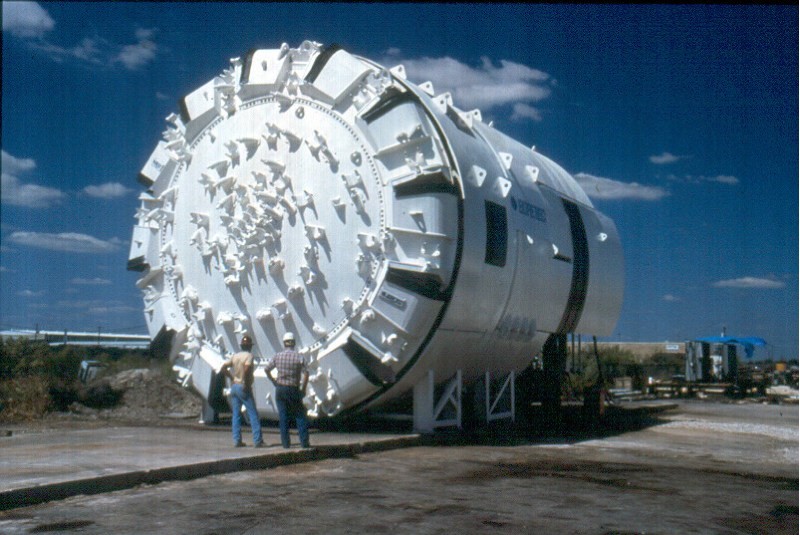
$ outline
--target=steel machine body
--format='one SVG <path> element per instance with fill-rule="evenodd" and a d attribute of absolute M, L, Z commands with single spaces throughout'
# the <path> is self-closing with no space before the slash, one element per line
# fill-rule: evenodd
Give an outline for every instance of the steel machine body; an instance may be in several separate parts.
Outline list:
<path fill-rule="evenodd" d="M 127 267 L 143 273 L 136 285 L 143 291 L 146 321 L 154 343 L 168 342 L 179 378 L 210 401 L 218 388 L 217 371 L 245 331 L 253 337 L 259 365 L 280 349 L 282 334 L 293 331 L 312 371 L 304 402 L 312 416 L 334 416 L 379 406 L 429 381 L 434 384 L 457 373 L 465 383 L 491 373 L 506 373 L 525 369 L 550 335 L 567 333 L 612 334 L 622 302 L 624 260 L 615 223 L 598 211 L 572 177 L 551 160 L 483 123 L 480 112 L 457 109 L 448 93 L 437 94 L 430 83 L 414 84 L 406 79 L 402 65 L 389 70 L 343 50 L 306 41 L 297 49 L 256 50 L 186 97 L 139 176 L 144 186 Z M 254 385 L 258 412 L 265 418 L 277 418 L 272 385 L 258 365 Z"/>

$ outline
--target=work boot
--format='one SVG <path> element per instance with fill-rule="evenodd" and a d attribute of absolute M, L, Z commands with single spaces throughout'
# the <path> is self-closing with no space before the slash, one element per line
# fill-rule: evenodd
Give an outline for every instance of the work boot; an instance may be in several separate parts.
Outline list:
<path fill-rule="evenodd" d="M 235 449 L 236 448 L 246 447 L 244 446 L 246 446 L 244 442 L 240 441 L 234 444 Z"/>

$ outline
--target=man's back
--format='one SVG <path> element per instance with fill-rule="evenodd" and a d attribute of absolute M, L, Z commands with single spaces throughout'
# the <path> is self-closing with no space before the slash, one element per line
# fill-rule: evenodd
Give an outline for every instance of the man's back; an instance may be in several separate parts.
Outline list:
<path fill-rule="evenodd" d="M 236 384 L 248 385 L 247 377 L 248 367 L 251 372 L 253 363 L 253 354 L 247 351 L 242 351 L 234 354 L 231 358 L 231 362 L 233 381 Z"/>
<path fill-rule="evenodd" d="M 279 385 L 299 387 L 302 373 L 306 366 L 303 357 L 296 351 L 292 349 L 286 349 L 278 353 L 267 363 L 266 370 L 268 372 L 275 368 L 277 369 L 277 376 L 276 381 Z"/>

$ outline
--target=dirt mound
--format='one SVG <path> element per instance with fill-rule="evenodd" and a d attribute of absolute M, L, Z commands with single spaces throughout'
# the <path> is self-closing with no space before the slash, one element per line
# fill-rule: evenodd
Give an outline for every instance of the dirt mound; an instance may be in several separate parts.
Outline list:
<path fill-rule="evenodd" d="M 69 406 L 69 414 L 90 419 L 111 420 L 128 423 L 137 423 L 151 425 L 173 425 L 176 419 L 191 419 L 199 417 L 202 406 L 202 399 L 194 393 L 180 386 L 157 371 L 144 368 L 123 371 L 113 375 L 100 378 L 87 385 L 78 400 Z M 67 416 L 62 413 L 61 417 Z"/>

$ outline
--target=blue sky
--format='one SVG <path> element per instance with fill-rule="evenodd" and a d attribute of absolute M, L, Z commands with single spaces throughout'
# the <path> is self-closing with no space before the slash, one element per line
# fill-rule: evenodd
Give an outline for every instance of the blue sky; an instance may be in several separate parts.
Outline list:
<path fill-rule="evenodd" d="M 164 117 L 178 109 L 177 100 L 211 79 L 252 48 L 278 48 L 284 42 L 296 47 L 306 39 L 339 46 L 390 67 L 402 62 L 412 82 L 432 81 L 437 91 L 450 90 L 460 109 L 480 108 L 486 122 L 553 159 L 578 178 L 597 207 L 616 221 L 625 250 L 626 284 L 623 308 L 614 339 L 625 341 L 681 340 L 721 333 L 761 336 L 772 345 L 765 356 L 797 358 L 798 344 L 798 6 L 611 6 L 494 4 L 85 3 L 2 2 L 2 225 L 0 237 L 0 327 L 146 333 L 141 295 L 134 285 L 138 275 L 125 269 L 140 186 L 134 179 L 165 130 Z"/>

